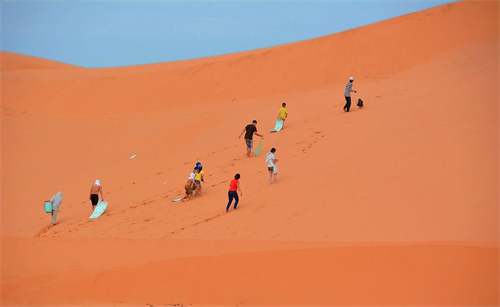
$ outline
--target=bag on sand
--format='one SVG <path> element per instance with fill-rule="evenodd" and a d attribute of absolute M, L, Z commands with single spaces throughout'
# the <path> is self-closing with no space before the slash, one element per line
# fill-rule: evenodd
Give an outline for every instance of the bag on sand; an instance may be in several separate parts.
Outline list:
<path fill-rule="evenodd" d="M 44 209 L 46 213 L 51 213 L 52 211 L 52 203 L 49 201 L 45 201 L 44 205 Z"/>
<path fill-rule="evenodd" d="M 357 105 L 359 108 L 363 108 L 363 101 L 360 99 L 358 99 Z"/>

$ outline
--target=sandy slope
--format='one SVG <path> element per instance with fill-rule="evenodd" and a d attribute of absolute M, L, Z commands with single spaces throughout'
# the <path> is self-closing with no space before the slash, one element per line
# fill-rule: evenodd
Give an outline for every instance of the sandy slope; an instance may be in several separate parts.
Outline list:
<path fill-rule="evenodd" d="M 88 69 L 1 52 L 1 160 L 1 227 L 2 249 L 1 304 L 6 305 L 117 305 L 173 304 L 218 305 L 490 305 L 499 304 L 499 194 L 499 2 L 459 2 L 310 41 L 235 54 L 188 61 L 106 69 Z M 250 120 L 257 119 L 260 133 L 272 128 L 281 102 L 286 100 L 290 115 L 283 132 L 265 135 L 264 152 L 275 146 L 280 163 L 279 184 L 268 186 L 264 157 L 246 159 L 243 141 L 236 137 Z M 170 203 L 179 196 L 192 166 L 202 160 L 207 175 L 204 196 L 187 203 Z M 91 210 L 87 192 L 95 179 L 101 179 L 110 208 L 99 220 L 88 221 Z M 367 106 L 362 111 L 354 107 L 349 114 L 342 113 L 343 89 L 350 74 L 356 76 L 355 87 Z M 236 172 L 241 173 L 243 194 L 238 211 L 224 213 L 228 182 Z M 58 226 L 49 228 L 49 218 L 42 212 L 42 203 L 60 190 L 64 192 Z"/>

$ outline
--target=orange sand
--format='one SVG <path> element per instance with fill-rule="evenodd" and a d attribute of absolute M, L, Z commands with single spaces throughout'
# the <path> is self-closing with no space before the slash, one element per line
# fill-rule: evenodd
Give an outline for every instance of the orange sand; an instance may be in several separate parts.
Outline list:
<path fill-rule="evenodd" d="M 499 305 L 499 2 L 454 3 L 329 36 L 297 43 L 240 53 L 188 61 L 106 69 L 89 69 L 3 52 L 1 56 L 1 306 L 105 305 L 255 305 L 259 306 L 390 305 Z M 259 132 L 265 132 L 263 153 L 276 146 L 280 169 L 277 185 L 269 185 L 263 156 L 247 159 L 243 140 L 237 138 L 244 126 L 257 118 Z M 183 204 L 169 201 L 182 195 L 185 181 L 196 161 L 202 161 L 206 175 L 204 196 Z M 91 210 L 88 192 L 93 181 L 100 178 L 109 207 L 101 219 L 88 220 Z M 237 171 L 242 175 L 240 182 L 243 192 L 238 210 L 224 213 L 229 182 Z M 60 190 L 64 194 L 57 225 L 53 227 L 41 204 Z M 284 131 L 269 135 L 282 101 L 288 104 L 289 115 Z M 350 75 L 355 76 L 352 113 L 342 112 L 344 87 Z M 354 102 L 361 96 L 366 107 L 359 111 Z"/>

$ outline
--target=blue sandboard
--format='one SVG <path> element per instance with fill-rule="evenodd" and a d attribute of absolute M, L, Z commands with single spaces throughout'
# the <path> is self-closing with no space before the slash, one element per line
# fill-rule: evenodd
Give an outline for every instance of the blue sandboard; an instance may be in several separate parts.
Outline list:
<path fill-rule="evenodd" d="M 260 154 L 263 141 L 263 138 L 261 138 L 258 146 L 254 151 L 255 156 L 258 156 Z"/>
<path fill-rule="evenodd" d="M 178 202 L 182 200 L 182 198 L 176 198 L 178 199 L 173 199 L 172 202 Z"/>
<path fill-rule="evenodd" d="M 273 133 L 276 132 L 280 131 L 283 127 L 283 120 L 281 119 L 277 119 L 275 126 L 275 128 L 270 130 L 269 132 Z"/>
<path fill-rule="evenodd" d="M 100 200 L 99 201 L 95 208 L 93 214 L 88 218 L 91 219 L 97 218 L 102 215 L 106 208 L 108 204 L 108 202 Z"/>

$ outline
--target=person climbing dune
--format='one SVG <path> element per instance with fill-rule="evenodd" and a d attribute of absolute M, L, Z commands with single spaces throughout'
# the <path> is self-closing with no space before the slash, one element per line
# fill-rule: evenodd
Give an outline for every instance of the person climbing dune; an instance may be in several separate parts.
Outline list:
<path fill-rule="evenodd" d="M 349 112 L 351 104 L 351 97 L 350 93 L 352 92 L 357 93 L 357 91 L 352 89 L 354 78 L 352 77 L 350 77 L 349 81 L 346 85 L 344 94 L 346 102 L 346 103 L 343 108 L 344 112 Z"/>
<path fill-rule="evenodd" d="M 278 118 L 279 120 L 280 118 L 283 122 L 282 127 L 281 129 L 285 129 L 284 128 L 285 121 L 287 117 L 287 113 L 286 104 L 284 101 L 282 104 L 282 106 L 279 111 Z"/>
<path fill-rule="evenodd" d="M 264 136 L 257 133 L 257 129 L 256 124 L 257 126 L 257 120 L 253 120 L 251 124 L 247 125 L 243 130 L 239 136 L 240 139 L 244 132 L 245 134 L 245 139 L 247 147 L 247 157 L 250 157 L 251 150 L 253 147 L 253 136 L 254 134 L 263 138 L 264 138 Z"/>
<path fill-rule="evenodd" d="M 52 214 L 51 212 L 52 220 L 52 225 L 56 225 L 56 221 L 57 215 L 60 210 L 60 208 L 59 208 L 62 202 L 62 192 L 58 192 L 56 195 L 51 198 L 50 202 L 52 205 Z"/>
<path fill-rule="evenodd" d="M 99 192 L 101 196 L 101 200 L 104 201 L 102 189 L 102 187 L 100 183 L 100 180 L 96 180 L 94 184 L 91 186 L 90 193 L 90 198 L 92 206 L 92 211 L 94 211 L 95 207 L 98 203 L 99 199 L 99 194 L 98 196 Z"/>

